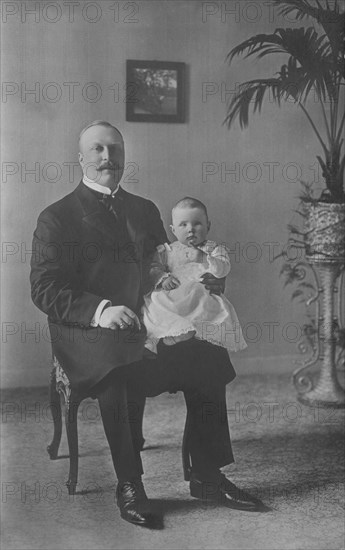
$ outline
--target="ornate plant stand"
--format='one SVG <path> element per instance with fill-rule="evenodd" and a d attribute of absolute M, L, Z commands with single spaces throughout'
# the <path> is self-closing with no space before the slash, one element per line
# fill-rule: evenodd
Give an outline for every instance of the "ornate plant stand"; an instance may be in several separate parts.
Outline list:
<path fill-rule="evenodd" d="M 342 302 L 341 297 L 342 280 L 344 272 L 344 264 L 339 262 L 320 262 L 309 260 L 310 264 L 302 263 L 312 270 L 317 284 L 317 292 L 306 301 L 307 306 L 316 301 L 316 313 L 315 342 L 312 357 L 303 363 L 293 374 L 293 382 L 298 392 L 299 401 L 310 406 L 332 407 L 341 408 L 345 407 L 345 392 L 338 381 L 337 372 L 337 367 L 343 358 L 343 349 L 337 354 L 337 343 L 336 332 L 340 326 L 342 314 L 341 309 Z M 304 371 L 319 361 L 321 362 L 320 375 L 315 385 L 312 378 Z"/>
<path fill-rule="evenodd" d="M 312 332 L 308 339 L 312 346 L 313 352 L 311 357 L 302 363 L 300 367 L 293 372 L 293 382 L 298 392 L 299 401 L 310 406 L 345 408 L 345 392 L 338 381 L 337 368 L 344 359 L 344 335 L 342 303 L 343 280 L 345 263 L 345 204 L 319 202 L 305 205 L 302 212 L 305 219 L 305 231 L 303 235 L 306 257 L 306 261 L 298 262 L 293 268 L 297 270 L 299 281 L 304 280 L 310 268 L 314 278 L 314 285 L 302 282 L 300 286 L 306 288 L 313 288 L 314 292 L 305 302 L 308 308 L 314 302 L 316 306 L 315 320 L 312 326 Z M 311 366 L 317 363 L 321 363 L 319 376 L 316 382 L 306 371 Z M 299 346 L 302 352 L 307 351 L 303 340 Z"/>

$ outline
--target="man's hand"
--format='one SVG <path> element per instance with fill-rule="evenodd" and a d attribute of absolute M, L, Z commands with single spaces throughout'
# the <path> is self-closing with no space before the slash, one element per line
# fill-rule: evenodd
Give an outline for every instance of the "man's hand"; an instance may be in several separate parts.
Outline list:
<path fill-rule="evenodd" d="M 104 309 L 102 313 L 100 318 L 99 325 L 103 328 L 108 328 L 114 330 L 119 329 L 123 330 L 132 327 L 137 327 L 140 331 L 141 325 L 139 319 L 135 313 L 129 308 L 125 306 L 111 306 Z"/>
<path fill-rule="evenodd" d="M 180 286 L 180 282 L 177 278 L 172 275 L 169 275 L 168 277 L 164 279 L 161 285 L 163 289 L 164 290 L 169 291 L 174 289 Z"/>
<path fill-rule="evenodd" d="M 219 295 L 224 292 L 225 288 L 225 277 L 221 278 L 217 278 L 210 273 L 205 273 L 205 274 L 201 276 L 200 281 L 203 285 L 204 284 L 206 289 L 210 291 L 210 294 L 214 294 Z"/>

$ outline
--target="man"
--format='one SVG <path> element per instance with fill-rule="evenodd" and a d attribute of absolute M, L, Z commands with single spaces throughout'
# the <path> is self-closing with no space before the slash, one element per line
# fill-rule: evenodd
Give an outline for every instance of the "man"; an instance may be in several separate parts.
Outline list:
<path fill-rule="evenodd" d="M 148 290 L 146 276 L 156 246 L 168 240 L 157 207 L 150 201 L 124 191 L 119 185 L 125 166 L 124 143 L 120 131 L 106 121 L 95 121 L 81 131 L 79 160 L 84 178 L 73 192 L 48 207 L 40 214 L 34 235 L 31 276 L 32 298 L 37 307 L 47 314 L 52 338 L 53 351 L 69 377 L 71 384 L 80 394 L 97 397 L 118 481 L 116 496 L 122 518 L 134 524 L 154 528 L 158 519 L 150 512 L 148 500 L 141 480 L 142 468 L 138 427 L 145 396 L 154 396 L 166 391 L 184 391 L 187 407 L 187 425 L 185 446 L 191 463 L 190 471 L 185 470 L 185 477 L 190 480 L 191 495 L 199 499 L 216 500 L 228 506 L 246 510 L 258 510 L 258 501 L 240 491 L 220 473 L 220 468 L 233 460 L 226 413 L 225 385 L 236 376 L 225 350 L 194 339 L 172 346 L 160 345 L 157 359 L 143 359 L 145 332 L 139 318 L 144 293 Z M 128 410 L 134 405 L 137 413 L 133 419 Z"/>

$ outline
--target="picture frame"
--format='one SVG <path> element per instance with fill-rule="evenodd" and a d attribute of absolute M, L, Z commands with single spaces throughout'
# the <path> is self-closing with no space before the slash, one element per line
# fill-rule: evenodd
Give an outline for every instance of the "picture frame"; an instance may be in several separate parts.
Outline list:
<path fill-rule="evenodd" d="M 133 122 L 181 123 L 185 122 L 185 85 L 186 65 L 182 62 L 175 62 L 136 60 L 127 60 L 126 65 L 126 120 Z"/>

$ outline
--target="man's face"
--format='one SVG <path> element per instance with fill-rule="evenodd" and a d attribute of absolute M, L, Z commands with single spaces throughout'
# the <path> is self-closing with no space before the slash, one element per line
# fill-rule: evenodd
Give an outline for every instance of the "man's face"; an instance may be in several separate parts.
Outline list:
<path fill-rule="evenodd" d="M 179 242 L 188 246 L 195 246 L 199 245 L 205 241 L 210 227 L 210 224 L 204 211 L 200 208 L 180 207 L 173 211 L 172 222 L 171 228 L 174 235 L 175 235 Z"/>
<path fill-rule="evenodd" d="M 121 134 L 114 128 L 102 126 L 92 126 L 83 133 L 80 140 L 79 162 L 85 176 L 101 185 L 106 186 L 112 189 L 116 188 L 122 177 L 124 169 L 124 162 L 125 158 L 124 151 L 124 144 Z"/>

